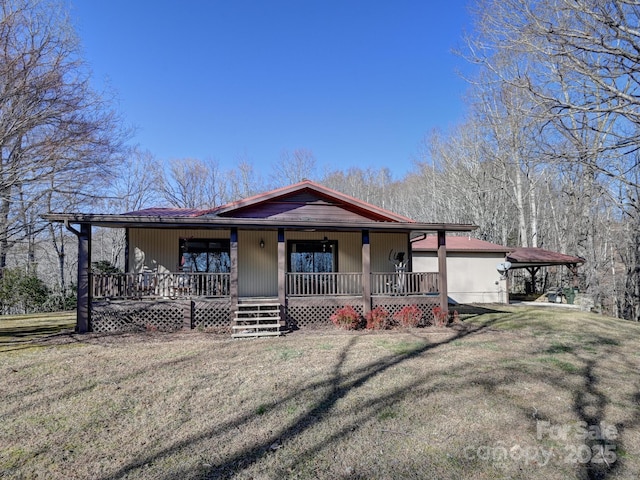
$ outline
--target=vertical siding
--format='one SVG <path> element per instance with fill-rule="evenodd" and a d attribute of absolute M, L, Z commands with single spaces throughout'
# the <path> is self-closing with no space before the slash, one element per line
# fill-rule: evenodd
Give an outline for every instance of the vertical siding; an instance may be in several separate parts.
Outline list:
<path fill-rule="evenodd" d="M 277 278 L 277 231 L 244 230 L 239 232 L 238 252 L 239 296 L 276 296 L 278 291 Z M 230 239 L 230 230 L 149 229 L 145 228 L 137 229 L 131 228 L 129 235 L 130 244 L 129 271 L 140 272 L 146 269 L 161 272 L 175 272 L 179 265 L 179 238 L 211 238 Z M 338 242 L 338 267 L 340 272 L 362 272 L 362 248 L 360 232 L 340 232 L 318 231 L 314 232 L 290 231 L 285 233 L 285 240 L 321 240 L 325 237 Z M 372 233 L 370 237 L 371 251 L 371 272 L 394 271 L 394 265 L 387 260 L 390 250 L 396 252 L 403 251 L 408 259 L 408 235 L 404 233 Z M 265 249 L 259 248 L 260 238 L 265 241 Z"/>
<path fill-rule="evenodd" d="M 277 272 L 278 268 L 277 255 L 277 231 L 260 231 L 248 230 L 238 232 L 238 293 L 240 297 L 247 296 L 278 296 L 278 279 Z M 260 248 L 260 239 L 264 240 L 265 248 Z"/>
<path fill-rule="evenodd" d="M 180 257 L 179 248 L 179 238 L 203 238 L 230 239 L 230 234 L 229 230 L 150 229 L 139 229 L 131 228 L 129 232 L 130 247 L 129 252 L 129 272 L 140 272 L 146 269 L 162 272 L 174 272 L 178 270 Z"/>
<path fill-rule="evenodd" d="M 503 302 L 506 297 L 506 281 L 502 279 L 496 270 L 496 265 L 505 259 L 500 253 L 469 253 L 447 252 L 447 282 L 449 297 L 459 303 L 494 303 Z M 414 271 L 425 271 L 438 272 L 437 252 L 415 252 L 414 257 Z"/>
<path fill-rule="evenodd" d="M 393 263 L 389 261 L 389 254 L 392 249 L 394 253 L 401 252 L 405 252 L 405 260 L 409 259 L 410 253 L 408 243 L 408 233 L 385 233 L 375 232 L 370 235 L 371 253 L 371 272 L 392 272 L 396 270 Z"/>

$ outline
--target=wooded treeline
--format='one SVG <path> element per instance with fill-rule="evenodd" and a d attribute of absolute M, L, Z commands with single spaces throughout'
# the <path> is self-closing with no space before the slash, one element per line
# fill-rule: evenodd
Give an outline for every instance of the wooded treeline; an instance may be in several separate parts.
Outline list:
<path fill-rule="evenodd" d="M 328 172 L 310 149 L 285 150 L 270 164 L 270 174 L 262 175 L 250 158 L 235 158 L 235 168 L 224 170 L 217 161 L 205 159 L 156 159 L 153 154 L 126 146 L 132 142 L 104 94 L 93 91 L 72 29 L 63 15 L 49 17 L 45 3 L 33 0 L 1 0 L 0 55 L 0 271 L 3 277 L 0 301 L 3 313 L 22 308 L 8 279 L 38 279 L 52 304 L 61 305 L 70 296 L 75 270 L 75 238 L 61 227 L 46 224 L 38 216 L 46 211 L 125 212 L 151 206 L 212 207 L 306 178 L 420 221 L 473 223 L 479 226 L 474 236 L 509 246 L 536 246 L 584 257 L 587 263 L 581 268 L 581 285 L 607 313 L 640 321 L 640 285 L 639 126 L 640 2 L 631 0 L 480 0 L 472 4 L 476 28 L 462 43 L 459 53 L 477 66 L 467 97 L 468 114 L 454 129 L 427 133 L 417 146 L 411 170 L 400 179 L 388 169 L 368 169 L 366 158 L 353 160 L 364 166 Z M 101 230 L 94 235 L 94 258 L 116 266 L 123 262 L 123 233 Z M 406 160 L 389 158 L 389 164 Z"/>

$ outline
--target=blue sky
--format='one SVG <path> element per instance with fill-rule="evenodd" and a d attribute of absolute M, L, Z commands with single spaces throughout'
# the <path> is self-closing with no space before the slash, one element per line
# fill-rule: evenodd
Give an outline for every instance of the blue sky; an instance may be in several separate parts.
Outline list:
<path fill-rule="evenodd" d="M 319 0 L 263 1 L 71 0 L 71 14 L 83 45 L 85 58 L 94 72 L 94 83 L 99 90 L 106 81 L 118 96 L 118 107 L 127 122 L 137 129 L 134 142 L 163 160 L 192 157 L 217 160 L 223 169 L 233 168 L 241 158 L 254 164 L 258 172 L 266 173 L 284 149 L 306 148 L 314 152 L 319 166 L 333 169 L 389 167 L 398 177 L 410 169 L 422 137 L 433 128 L 446 129 L 461 120 L 464 113 L 463 97 L 467 86 L 456 71 L 470 68 L 450 51 L 460 45 L 462 32 L 470 26 L 465 0 L 380 2 Z"/>

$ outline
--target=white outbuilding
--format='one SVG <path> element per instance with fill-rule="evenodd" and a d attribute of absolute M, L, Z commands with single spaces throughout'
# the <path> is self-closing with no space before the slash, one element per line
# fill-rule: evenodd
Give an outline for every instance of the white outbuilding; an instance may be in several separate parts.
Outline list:
<path fill-rule="evenodd" d="M 512 248 L 465 236 L 446 236 L 447 268 L 448 276 L 447 280 L 449 303 L 508 303 L 508 290 L 506 277 L 500 274 L 497 268 L 498 264 L 505 262 L 506 255 Z M 437 240 L 436 235 L 429 235 L 423 239 L 412 242 L 412 254 L 413 270 L 417 272 L 431 272 L 438 271 Z"/>

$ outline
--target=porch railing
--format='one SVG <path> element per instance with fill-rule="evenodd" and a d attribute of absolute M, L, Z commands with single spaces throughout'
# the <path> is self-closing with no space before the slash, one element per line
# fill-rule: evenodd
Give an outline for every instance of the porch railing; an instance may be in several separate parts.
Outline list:
<path fill-rule="evenodd" d="M 92 273 L 92 296 L 97 299 L 104 298 L 122 298 L 165 297 L 174 298 L 181 297 L 225 297 L 230 295 L 230 273 L 207 273 L 195 272 L 163 273 L 145 272 L 143 273 Z"/>
<path fill-rule="evenodd" d="M 295 296 L 338 295 L 362 295 L 362 273 L 340 273 L 332 272 L 330 273 L 287 273 L 286 278 L 286 289 L 287 295 Z"/>
<path fill-rule="evenodd" d="M 96 299 L 107 298 L 146 298 L 159 297 L 178 298 L 201 297 L 226 297 L 230 295 L 230 273 L 205 273 L 195 272 L 161 273 L 145 272 L 143 273 L 92 273 L 92 297 Z M 286 294 L 292 296 L 318 296 L 363 295 L 362 273 L 286 273 Z M 431 272 L 385 272 L 371 274 L 371 295 L 404 295 L 438 293 L 438 274 Z"/>
<path fill-rule="evenodd" d="M 430 272 L 381 272 L 371 274 L 371 291 L 372 295 L 400 295 L 419 294 L 438 293 L 438 273 Z"/>

